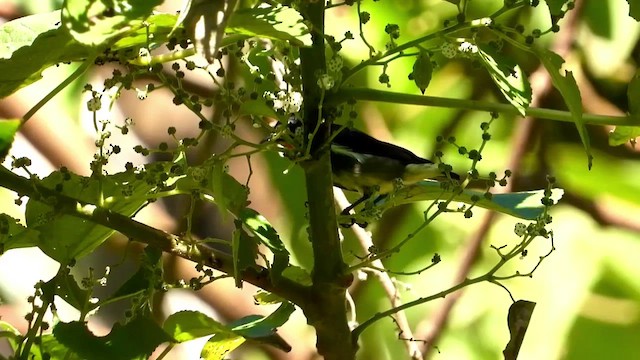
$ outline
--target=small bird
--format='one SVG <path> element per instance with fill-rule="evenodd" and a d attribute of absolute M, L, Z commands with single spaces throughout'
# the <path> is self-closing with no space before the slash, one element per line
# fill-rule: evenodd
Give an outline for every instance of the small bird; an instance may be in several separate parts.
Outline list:
<path fill-rule="evenodd" d="M 363 202 L 369 199 L 375 194 L 384 195 L 394 190 L 394 184 L 400 182 L 405 185 L 409 185 L 425 179 L 433 179 L 444 180 L 448 179 L 459 180 L 461 176 L 452 172 L 444 172 L 432 161 L 425 159 L 402 147 L 379 140 L 363 132 L 336 124 L 332 124 L 330 138 L 330 152 L 334 186 L 359 193 L 363 196 L 343 210 L 341 215 L 348 215 L 350 211 Z M 300 121 L 289 121 L 289 128 L 294 131 L 302 125 Z M 327 123 L 321 123 L 318 133 L 326 132 Z M 324 144 L 320 144 L 314 140 L 311 149 L 316 149 Z"/>

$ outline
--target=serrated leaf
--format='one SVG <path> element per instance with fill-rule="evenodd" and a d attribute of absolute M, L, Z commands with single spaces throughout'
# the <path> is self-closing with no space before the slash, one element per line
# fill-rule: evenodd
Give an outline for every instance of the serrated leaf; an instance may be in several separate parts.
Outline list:
<path fill-rule="evenodd" d="M 492 79 L 506 99 L 515 107 L 522 116 L 525 116 L 526 111 L 531 101 L 532 92 L 528 79 L 518 64 L 507 58 L 501 55 L 490 45 L 478 45 L 480 58 L 483 64 L 489 73 Z"/>
<path fill-rule="evenodd" d="M 80 311 L 90 311 L 98 306 L 95 304 L 87 304 L 87 300 L 91 294 L 90 290 L 83 289 L 78 285 L 73 276 L 69 273 L 65 273 L 59 272 L 56 276 L 47 283 L 51 292 L 51 298 L 55 295 L 60 297 L 71 306 Z"/>
<path fill-rule="evenodd" d="M 13 249 L 38 246 L 40 242 L 39 237 L 39 232 L 35 230 L 25 227 L 18 222 L 20 221 L 5 214 L 0 214 L 0 255 L 6 251 Z"/>
<path fill-rule="evenodd" d="M 83 322 L 58 323 L 53 330 L 53 334 L 58 342 L 82 357 L 87 359 L 98 360 L 127 359 L 147 359 L 156 347 L 164 342 L 172 341 L 171 337 L 160 328 L 151 318 L 137 317 L 124 325 L 118 324 L 114 325 L 110 333 L 103 337 L 98 337 L 91 333 Z"/>
<path fill-rule="evenodd" d="M 185 9 L 182 10 L 179 18 L 176 24 L 182 24 L 187 31 L 198 53 L 202 54 L 209 63 L 213 63 L 215 54 L 221 43 L 229 17 L 235 8 L 236 0 L 215 1 L 203 0 L 189 0 L 186 4 Z"/>
<path fill-rule="evenodd" d="M 304 19 L 295 9 L 285 6 L 279 5 L 273 6 L 263 3 L 259 7 L 240 9 L 234 12 L 227 26 L 227 32 L 247 35 L 251 36 L 264 37 L 291 42 L 294 46 L 311 46 L 312 42 L 309 30 L 304 23 Z"/>
<path fill-rule="evenodd" d="M 492 195 L 491 200 L 487 200 L 482 192 L 466 189 L 462 193 L 457 194 L 453 197 L 453 201 L 469 204 L 474 204 L 472 197 L 478 197 L 480 200 L 475 203 L 475 206 L 495 211 L 527 220 L 534 220 L 543 213 L 544 207 L 541 203 L 541 200 L 544 196 L 544 190 L 530 191 Z M 452 194 L 448 192 L 444 192 L 437 181 L 422 181 L 415 184 L 404 187 L 397 191 L 392 200 L 382 199 L 375 205 L 385 205 L 389 207 L 420 201 L 426 201 L 440 199 L 448 199 Z M 552 199 L 557 202 L 561 199 L 564 193 L 563 189 L 553 189 Z M 383 210 L 387 210 L 386 206 Z"/>
<path fill-rule="evenodd" d="M 20 128 L 21 122 L 19 119 L 10 119 L 4 120 L 0 119 L 0 162 L 2 162 L 8 153 L 11 146 L 13 142 L 15 135 Z"/>
<path fill-rule="evenodd" d="M 640 21 L 640 0 L 627 0 L 627 2 L 629 6 L 629 16 L 630 16 L 637 21 Z"/>
<path fill-rule="evenodd" d="M 113 0 L 109 2 L 90 0 L 65 0 L 62 10 L 62 23 L 77 42 L 92 47 L 107 45 L 109 41 L 131 30 L 133 26 L 141 26 L 143 21 L 151 14 L 155 6 L 159 5 L 164 1 L 160 0 L 137 1 L 133 0 Z"/>
<path fill-rule="evenodd" d="M 244 208 L 240 215 L 240 219 L 245 225 L 259 240 L 263 244 L 269 248 L 274 255 L 273 263 L 271 267 L 271 273 L 272 280 L 276 282 L 280 278 L 282 273 L 287 267 L 289 263 L 289 253 L 275 230 L 271 225 L 266 218 L 254 210 L 249 208 Z"/>
<path fill-rule="evenodd" d="M 115 231 L 100 225 L 69 215 L 61 214 L 52 207 L 34 199 L 30 199 L 26 207 L 25 216 L 28 227 L 38 231 L 40 235 L 39 246 L 43 252 L 55 260 L 66 264 L 72 259 L 76 259 L 91 252 L 111 235 Z M 116 212 L 127 216 L 131 215 L 141 208 L 146 202 L 146 195 L 156 186 L 147 184 L 145 180 L 136 180 L 134 172 L 127 172 L 110 175 L 99 178 L 82 177 L 69 172 L 63 173 L 57 170 L 41 181 L 41 185 L 51 189 L 58 187 L 61 193 L 87 204 L 98 204 L 101 192 L 105 200 L 104 207 Z M 129 196 L 122 195 L 125 190 L 130 192 Z M 93 207 L 89 205 L 88 211 Z"/>
<path fill-rule="evenodd" d="M 432 78 L 433 68 L 429 54 L 425 51 L 421 51 L 417 57 L 415 62 L 414 62 L 412 75 L 414 82 L 423 95 Z"/>
<path fill-rule="evenodd" d="M 60 11 L 39 14 L 23 17 L 6 23 L 0 26 L 0 98 L 5 97 L 21 88 L 30 84 L 42 78 L 42 72 L 47 68 L 59 63 L 84 60 L 93 58 L 95 51 L 75 41 L 68 32 L 60 27 Z"/>
<path fill-rule="evenodd" d="M 169 316 L 165 321 L 163 325 L 164 331 L 172 337 L 176 341 L 180 343 L 215 334 L 217 335 L 234 337 L 237 336 L 229 327 L 217 321 L 198 311 L 180 311 Z"/>
<path fill-rule="evenodd" d="M 535 52 L 550 75 L 554 86 L 561 94 L 565 103 L 569 109 L 583 144 L 588 160 L 588 168 L 591 169 L 593 157 L 591 153 L 590 141 L 582 115 L 583 111 L 580 92 L 575 79 L 570 71 L 565 70 L 564 75 L 560 73 L 562 65 L 565 61 L 558 55 L 551 51 L 544 49 L 536 49 Z"/>

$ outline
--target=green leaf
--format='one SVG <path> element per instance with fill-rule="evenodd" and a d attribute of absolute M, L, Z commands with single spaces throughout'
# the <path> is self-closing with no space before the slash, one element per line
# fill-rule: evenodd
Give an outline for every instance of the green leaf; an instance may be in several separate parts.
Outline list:
<path fill-rule="evenodd" d="M 95 51 L 78 43 L 67 32 L 60 28 L 60 11 L 38 14 L 20 18 L 6 23 L 0 26 L 0 73 L 0 98 L 5 97 L 21 88 L 30 84 L 42 78 L 42 72 L 50 66 L 64 62 L 87 60 L 91 62 Z"/>
<path fill-rule="evenodd" d="M 238 335 L 233 332 L 231 328 L 211 318 L 204 314 L 197 311 L 180 311 L 169 316 L 165 321 L 163 325 L 164 331 L 172 337 L 176 341 L 180 343 L 215 334 L 218 335 L 234 337 Z"/>
<path fill-rule="evenodd" d="M 269 248 L 274 255 L 273 263 L 271 267 L 271 273 L 272 279 L 275 283 L 279 279 L 282 273 L 287 267 L 289 263 L 289 253 L 275 230 L 271 225 L 266 218 L 254 210 L 249 208 L 244 208 L 240 215 L 240 219 L 253 234 L 257 237 L 260 242 Z"/>
<path fill-rule="evenodd" d="M 282 276 L 294 281 L 302 285 L 308 286 L 312 286 L 312 279 L 310 273 L 301 267 L 293 265 L 290 265 L 283 271 Z"/>
<path fill-rule="evenodd" d="M 256 259 L 258 255 L 258 243 L 254 237 L 248 235 L 242 228 L 242 222 L 236 219 L 236 228 L 233 233 L 232 244 L 232 256 L 234 264 L 234 278 L 236 287 L 241 288 L 242 286 L 242 279 L 241 274 L 245 269 L 256 266 Z"/>
<path fill-rule="evenodd" d="M 162 0 L 137 1 L 133 0 L 113 0 L 108 2 L 92 0 L 65 0 L 62 11 L 62 21 L 63 25 L 77 42 L 93 47 L 97 47 L 107 44 L 109 40 L 129 31 L 134 27 L 140 27 L 142 23 L 152 12 L 154 7 L 161 4 Z"/>
<path fill-rule="evenodd" d="M 629 113 L 633 115 L 640 115 L 640 72 L 636 72 L 635 76 L 631 80 L 628 85 L 627 90 L 627 98 L 629 110 Z"/>
<path fill-rule="evenodd" d="M 479 54 L 483 64 L 489 73 L 492 79 L 506 99 L 515 107 L 522 116 L 525 116 L 526 111 L 531 101 L 532 92 L 528 79 L 518 64 L 500 54 L 491 45 L 479 45 Z"/>
<path fill-rule="evenodd" d="M 291 351 L 291 346 L 276 333 L 276 329 L 284 324 L 296 308 L 290 302 L 283 302 L 276 311 L 266 317 L 258 315 L 250 315 L 233 322 L 231 325 L 234 332 L 243 336 L 244 338 L 274 346 L 285 351 Z"/>
<path fill-rule="evenodd" d="M 291 42 L 294 46 L 311 46 L 311 36 L 307 27 L 303 22 L 303 18 L 295 9 L 281 5 L 271 6 L 264 3 L 260 7 L 240 9 L 234 12 L 227 26 L 227 32 L 252 36 L 263 37 Z"/>
<path fill-rule="evenodd" d="M 5 214 L 0 214 L 0 255 L 6 251 L 12 249 L 39 246 L 40 242 L 39 237 L 39 232 L 30 228 L 25 227 L 18 222 L 20 221 Z"/>
<path fill-rule="evenodd" d="M 535 52 L 550 75 L 554 86 L 561 94 L 572 115 L 573 120 L 575 124 L 581 139 L 588 158 L 588 168 L 591 169 L 593 157 L 591 153 L 590 141 L 585 124 L 582 117 L 583 107 L 582 109 L 581 96 L 577 84 L 571 72 L 565 70 L 564 76 L 560 73 L 564 59 L 551 51 L 544 49 L 536 49 Z"/>
<path fill-rule="evenodd" d="M 227 354 L 235 349 L 245 342 L 246 340 L 241 336 L 233 334 L 229 335 L 225 334 L 216 334 L 210 339 L 206 343 L 201 351 L 200 358 L 206 360 L 223 360 Z"/>
<path fill-rule="evenodd" d="M 218 205 L 220 212 L 225 220 L 227 215 L 229 198 L 227 196 L 228 192 L 226 190 L 224 186 L 224 182 L 225 176 L 229 176 L 225 170 L 225 163 L 217 161 L 212 164 L 211 170 L 211 190 L 216 203 Z"/>
<path fill-rule="evenodd" d="M 166 333 L 151 319 L 143 317 L 137 317 L 124 325 L 118 324 L 114 325 L 110 333 L 103 337 L 98 337 L 91 333 L 83 322 L 58 323 L 53 330 L 53 334 L 58 342 L 64 345 L 83 358 L 95 360 L 130 359 L 147 359 L 156 347 L 162 343 L 172 341 L 171 337 Z"/>
<path fill-rule="evenodd" d="M 187 31 L 196 49 L 209 63 L 213 63 L 215 54 L 221 43 L 229 17 L 235 6 L 236 0 L 217 1 L 199 0 L 189 0 L 181 11 L 180 16 L 176 22 L 176 25 L 182 24 Z"/>
<path fill-rule="evenodd" d="M 113 51 L 117 51 L 129 48 L 135 48 L 148 47 L 152 49 L 158 48 L 169 40 L 169 36 L 176 22 L 177 17 L 173 14 L 160 13 L 149 16 L 145 22 L 147 26 L 135 29 L 123 35 L 109 47 Z"/>
<path fill-rule="evenodd" d="M 640 0 L 627 0 L 629 7 L 629 16 L 630 16 L 637 21 L 640 21 Z"/>
<path fill-rule="evenodd" d="M 91 252 L 112 234 L 113 230 L 86 220 L 76 217 L 59 213 L 55 208 L 31 198 L 27 204 L 25 216 L 28 227 L 38 231 L 40 235 L 40 241 L 39 246 L 45 254 L 62 263 L 67 263 L 72 259 L 76 259 Z M 82 177 L 72 173 L 56 171 L 41 181 L 42 185 L 51 189 L 57 188 L 62 194 L 75 198 L 86 204 L 98 204 L 101 194 L 104 199 L 104 207 L 118 213 L 128 216 L 133 214 L 145 204 L 148 193 L 155 187 L 155 182 L 152 186 L 143 180 L 137 180 L 134 172 L 125 172 L 98 178 Z M 90 212 L 93 206 L 87 205 L 85 210 Z"/>
<path fill-rule="evenodd" d="M 40 337 L 41 342 L 38 346 L 37 342 L 32 348 L 30 356 L 34 356 L 34 359 L 52 359 L 79 360 L 83 360 L 85 359 L 74 353 L 66 346 L 58 342 L 56 338 L 51 334 L 45 334 Z M 46 357 L 42 355 L 46 353 Z"/>
<path fill-rule="evenodd" d="M 229 352 L 236 348 L 244 342 L 245 338 L 266 343 L 283 348 L 284 341 L 275 334 L 275 329 L 285 323 L 296 308 L 288 302 L 282 304 L 275 312 L 268 316 L 251 315 L 243 318 L 227 326 L 197 311 L 183 311 L 170 315 L 166 320 L 163 326 L 164 331 L 169 334 L 178 342 L 184 342 L 210 335 L 214 335 L 207 343 L 202 350 L 201 357 L 207 359 L 221 359 Z"/>
<path fill-rule="evenodd" d="M 127 49 L 138 49 L 143 48 L 155 49 L 165 44 L 172 36 L 179 40 L 183 36 L 187 36 L 182 34 L 183 27 L 177 25 L 178 16 L 174 14 L 160 13 L 149 16 L 145 21 L 146 27 L 138 28 L 124 34 L 113 44 L 109 47 L 113 51 L 119 51 Z M 250 37 L 249 35 L 237 34 L 227 34 L 220 42 L 218 48 L 222 48 L 246 39 Z M 137 57 L 139 51 L 129 51 L 133 58 Z"/>
<path fill-rule="evenodd" d="M 274 94 L 278 93 L 279 89 L 273 80 L 268 79 L 265 75 L 270 73 L 271 65 L 270 54 L 268 50 L 258 46 L 249 50 L 246 62 L 247 66 L 243 66 L 241 70 L 246 81 L 252 81 L 255 79 L 262 79 L 258 84 L 254 83 L 255 91 L 258 96 L 254 101 L 250 99 L 242 103 L 239 111 L 241 114 L 263 116 L 277 118 L 278 114 L 274 110 L 273 106 L 267 106 L 266 101 L 263 97 L 266 91 Z"/>
<path fill-rule="evenodd" d="M 169 175 L 168 179 L 164 182 L 166 187 L 181 193 L 189 193 L 193 191 L 208 195 L 205 200 L 210 201 L 219 206 L 222 212 L 228 211 L 237 217 L 242 210 L 248 203 L 247 199 L 248 195 L 247 188 L 230 175 L 224 169 L 224 163 L 218 160 L 211 159 L 199 166 L 189 166 L 186 161 L 186 155 L 181 151 L 172 162 L 159 162 L 150 167 L 155 173 Z"/>
<path fill-rule="evenodd" d="M 15 136 L 20 127 L 21 123 L 20 119 L 10 119 L 6 120 L 0 120 L 0 162 L 4 160 L 7 155 L 12 144 Z"/>
<path fill-rule="evenodd" d="M 628 126 L 616 126 L 615 129 L 608 134 L 608 142 L 610 146 L 617 146 L 625 144 L 631 141 L 631 143 L 635 145 L 635 139 L 640 136 L 640 127 Z"/>
<path fill-rule="evenodd" d="M 5 321 L 0 321 L 0 339 L 4 338 L 8 343 L 12 351 L 15 351 L 21 341 L 21 335 L 20 331 L 11 324 Z"/>
<path fill-rule="evenodd" d="M 228 211 L 237 216 L 247 204 L 247 198 L 248 196 L 247 189 L 234 178 L 225 171 L 224 163 L 216 160 L 211 160 L 198 167 L 191 167 L 191 173 L 198 172 L 203 172 L 207 175 L 206 182 L 199 182 L 188 179 L 177 183 L 177 186 L 182 189 L 191 188 L 203 191 L 211 195 L 215 203 L 220 209 L 220 211 L 224 214 Z"/>
<path fill-rule="evenodd" d="M 562 14 L 562 9 L 564 5 L 570 1 L 571 0 L 545 0 L 549 9 L 550 13 L 553 17 L 555 17 Z"/>
<path fill-rule="evenodd" d="M 70 273 L 59 272 L 56 276 L 47 283 L 55 287 L 52 292 L 52 298 L 54 294 L 60 297 L 71 306 L 80 311 L 89 311 L 94 309 L 99 305 L 95 304 L 90 304 L 88 301 L 91 295 L 91 290 L 86 290 L 81 288 Z"/>
<path fill-rule="evenodd" d="M 424 51 L 420 51 L 413 66 L 412 76 L 415 84 L 420 90 L 423 95 L 432 78 L 433 68 L 430 57 L 428 52 Z"/>
<path fill-rule="evenodd" d="M 252 297 L 254 297 L 254 301 L 256 304 L 263 305 L 269 305 L 278 304 L 283 302 L 286 300 L 281 297 L 273 293 L 265 291 L 266 290 L 259 289 L 255 295 Z"/>
<path fill-rule="evenodd" d="M 534 220 L 543 213 L 544 207 L 541 202 L 544 195 L 544 190 L 530 191 L 502 194 L 493 194 L 491 200 L 484 199 L 484 192 L 466 189 L 462 193 L 454 196 L 453 201 L 469 204 L 474 204 L 472 197 L 476 197 L 480 199 L 475 202 L 475 206 L 495 211 L 527 220 Z M 409 186 L 403 187 L 394 194 L 392 200 L 383 199 L 375 205 L 383 205 L 383 210 L 402 204 L 410 203 L 420 201 L 427 201 L 439 199 L 442 200 L 450 198 L 452 193 L 444 192 L 437 181 L 429 181 L 425 180 Z M 561 199 L 564 192 L 562 189 L 553 189 L 552 199 L 557 202 Z"/>
<path fill-rule="evenodd" d="M 253 339 L 262 337 L 273 334 L 277 328 L 287 322 L 290 316 L 295 310 L 295 306 L 289 302 L 282 302 L 278 309 L 266 317 L 264 317 L 246 322 L 242 321 L 234 322 L 233 330 L 247 338 Z"/>
<path fill-rule="evenodd" d="M 161 262 L 162 251 L 155 247 L 147 246 L 143 253 L 143 259 L 139 268 L 112 296 L 100 302 L 100 305 L 105 302 L 109 302 L 115 299 L 124 298 L 141 292 L 150 289 L 154 289 L 158 281 L 162 279 L 162 260 Z"/>

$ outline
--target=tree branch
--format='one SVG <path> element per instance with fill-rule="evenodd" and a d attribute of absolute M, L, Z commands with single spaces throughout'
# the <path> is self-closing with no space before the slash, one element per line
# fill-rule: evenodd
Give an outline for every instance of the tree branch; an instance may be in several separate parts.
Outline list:
<path fill-rule="evenodd" d="M 232 274 L 234 266 L 231 255 L 199 243 L 186 242 L 180 237 L 152 227 L 106 208 L 86 203 L 43 186 L 36 181 L 15 174 L 6 168 L 0 166 L 0 187 L 12 190 L 21 196 L 25 196 L 42 202 L 55 208 L 58 212 L 90 221 L 117 231 L 133 240 L 156 247 L 165 252 L 187 259 L 226 273 Z M 280 279 L 277 284 L 271 281 L 270 270 L 257 266 L 241 273 L 242 279 L 256 286 L 285 298 L 297 304 L 304 304 L 308 298 L 308 288 L 284 277 Z"/>
<path fill-rule="evenodd" d="M 354 278 L 352 274 L 345 274 L 346 265 L 343 260 L 340 240 L 338 236 L 336 215 L 333 202 L 332 175 L 329 151 L 325 149 L 320 153 L 312 153 L 312 159 L 302 164 L 306 182 L 309 218 L 309 233 L 313 251 L 314 265 L 310 301 L 302 306 L 309 323 L 316 329 L 318 351 L 327 360 L 343 360 L 354 359 L 358 344 L 351 341 L 347 315 L 346 290 Z M 318 76 L 326 73 L 324 27 L 324 1 L 311 2 L 304 2 L 301 11 L 306 20 L 311 26 L 312 46 L 300 49 L 304 104 L 305 141 L 311 141 L 310 136 L 316 128 L 317 122 L 321 120 L 324 95 L 324 90 L 317 85 Z M 314 135 L 326 139 L 328 134 L 319 132 Z"/>

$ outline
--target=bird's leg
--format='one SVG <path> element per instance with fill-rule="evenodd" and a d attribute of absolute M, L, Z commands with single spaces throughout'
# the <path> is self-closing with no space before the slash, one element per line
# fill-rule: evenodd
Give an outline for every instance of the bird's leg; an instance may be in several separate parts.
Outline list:
<path fill-rule="evenodd" d="M 373 193 L 366 193 L 360 198 L 354 202 L 349 206 L 343 210 L 342 209 L 341 215 L 349 216 L 350 215 L 350 211 L 360 204 L 369 199 L 372 197 Z M 354 218 L 350 216 L 350 223 L 346 224 L 340 224 L 345 227 L 350 227 L 354 224 L 356 223 Z M 359 227 L 365 228 L 368 224 L 366 223 L 362 224 L 358 223 Z"/>
<path fill-rule="evenodd" d="M 349 206 L 343 210 L 342 209 L 341 215 L 349 215 L 350 211 L 363 202 L 371 198 L 372 194 L 370 192 L 369 194 L 365 194 L 360 198 L 354 202 Z"/>

